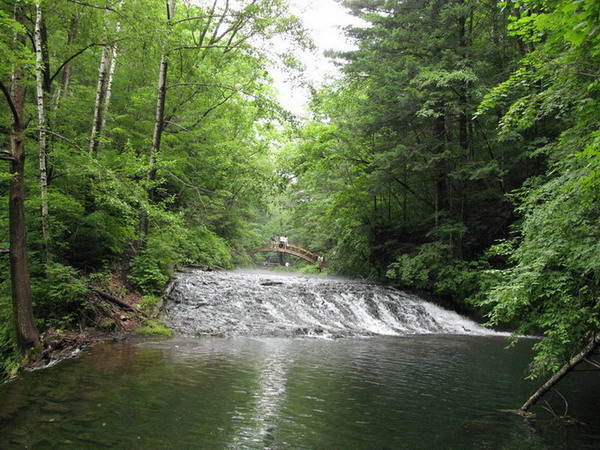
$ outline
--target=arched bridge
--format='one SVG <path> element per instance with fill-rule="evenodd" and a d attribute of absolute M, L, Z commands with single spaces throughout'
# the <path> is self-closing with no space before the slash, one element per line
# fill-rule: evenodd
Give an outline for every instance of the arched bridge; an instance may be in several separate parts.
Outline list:
<path fill-rule="evenodd" d="M 323 258 L 321 255 L 315 253 L 295 245 L 287 243 L 285 244 L 275 242 L 270 244 L 264 244 L 266 246 L 249 251 L 250 253 L 267 252 L 287 253 L 302 259 L 310 263 L 324 267 L 325 265 Z"/>

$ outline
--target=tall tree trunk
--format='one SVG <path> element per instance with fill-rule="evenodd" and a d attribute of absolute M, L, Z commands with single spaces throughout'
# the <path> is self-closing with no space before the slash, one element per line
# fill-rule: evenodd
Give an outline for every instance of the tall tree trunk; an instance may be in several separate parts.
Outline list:
<path fill-rule="evenodd" d="M 59 102 L 60 98 L 63 98 L 67 96 L 69 86 L 71 81 L 72 75 L 72 61 L 70 61 L 64 66 L 62 74 L 61 83 L 56 93 L 54 107 L 58 107 Z M 72 17 L 69 26 L 69 33 L 67 39 L 67 48 L 72 48 L 78 33 L 79 23 L 79 18 L 76 12 Z"/>
<path fill-rule="evenodd" d="M 155 111 L 155 120 L 151 147 L 149 157 L 149 161 L 147 179 L 149 187 L 148 199 L 151 203 L 154 199 L 154 189 L 152 186 L 156 178 L 157 169 L 156 166 L 156 157 L 160 149 L 162 134 L 164 127 L 164 113 L 166 100 L 168 69 L 168 52 L 166 48 L 162 53 L 158 73 L 157 100 Z M 143 211 L 140 220 L 140 237 L 143 242 L 149 231 L 148 211 Z M 176 0 L 167 0 L 167 19 L 170 23 L 174 15 Z"/>
<path fill-rule="evenodd" d="M 98 147 L 98 140 L 100 136 L 103 120 L 103 116 L 105 101 L 107 78 L 108 80 L 109 60 L 111 51 L 109 46 L 105 45 L 102 50 L 102 54 L 99 68 L 94 113 L 89 148 L 90 154 L 95 155 Z"/>
<path fill-rule="evenodd" d="M 100 144 L 100 140 L 106 121 L 106 116 L 109 106 L 112 93 L 112 86 L 118 52 L 116 42 L 111 45 L 105 45 L 103 48 L 99 71 L 93 121 L 89 148 L 92 155 L 96 154 Z M 120 33 L 121 25 L 119 20 L 116 25 L 115 36 Z M 121 0 L 119 7 L 124 3 Z"/>
<path fill-rule="evenodd" d="M 34 39 L 36 50 L 36 99 L 38 116 L 39 138 L 39 158 L 40 180 L 41 214 L 41 226 L 46 262 L 49 262 L 51 254 L 50 249 L 48 193 L 47 158 L 47 145 L 46 120 L 45 101 L 44 96 L 45 92 L 44 73 L 49 72 L 44 67 L 44 50 L 45 44 L 42 38 L 43 18 L 41 6 L 38 1 L 36 5 L 36 14 L 34 35 Z"/>
<path fill-rule="evenodd" d="M 101 117 L 100 128 L 98 131 L 98 137 L 100 137 L 105 127 L 112 94 L 112 89 L 117 61 L 118 51 L 118 47 L 115 42 L 111 47 L 111 52 L 107 78 L 105 87 L 104 104 L 101 108 Z M 120 34 L 121 26 L 121 22 L 117 21 L 115 29 L 115 39 Z M 123 6 L 123 0 L 119 4 L 119 9 Z M 96 145 L 101 146 L 101 142 Z"/>
<path fill-rule="evenodd" d="M 149 182 L 155 181 L 157 168 L 155 166 L 157 153 L 160 149 L 162 134 L 164 127 L 164 114 L 166 99 L 166 93 L 168 69 L 168 62 L 166 54 L 162 54 L 159 69 L 159 74 L 157 94 L 157 102 L 155 110 L 155 120 L 153 132 L 152 143 L 149 158 L 149 168 L 147 177 Z"/>
<path fill-rule="evenodd" d="M 13 72 L 11 94 L 6 96 L 11 108 L 13 119 L 10 136 L 11 178 L 9 189 L 9 223 L 10 265 L 13 309 L 13 317 L 18 348 L 24 354 L 40 345 L 39 334 L 34 322 L 30 276 L 27 258 L 27 244 L 24 202 L 25 196 L 24 176 L 25 162 L 25 149 L 23 116 L 25 97 L 25 88 L 24 83 L 25 71 L 22 65 L 18 63 Z M 15 20 L 25 27 L 27 23 L 24 5 L 20 3 L 15 6 Z M 26 43 L 26 37 L 23 33 L 17 32 L 15 40 L 17 44 L 24 47 Z"/>
<path fill-rule="evenodd" d="M 438 163 L 435 176 L 436 192 L 436 209 L 435 222 L 438 226 L 440 216 L 444 213 L 449 213 L 450 207 L 447 182 L 447 168 L 443 158 Z M 436 146 L 435 152 L 440 154 L 445 152 L 447 144 L 447 135 L 445 109 L 445 105 L 441 104 L 440 109 L 441 113 L 434 121 L 434 134 L 438 142 Z"/>
<path fill-rule="evenodd" d="M 104 130 L 106 122 L 108 110 L 110 103 L 112 95 L 112 89 L 114 78 L 118 53 L 118 48 L 116 44 L 113 44 L 111 52 L 111 56 L 108 73 L 108 77 L 106 85 L 106 89 L 104 105 L 104 111 L 102 115 L 102 118 L 100 131 Z M 119 21 L 116 26 L 116 34 L 118 35 L 120 31 L 121 25 Z"/>

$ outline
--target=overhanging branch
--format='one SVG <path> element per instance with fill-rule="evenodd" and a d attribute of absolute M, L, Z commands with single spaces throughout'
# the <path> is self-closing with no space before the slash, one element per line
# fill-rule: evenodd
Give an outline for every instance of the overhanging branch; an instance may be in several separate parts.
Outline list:
<path fill-rule="evenodd" d="M 63 68 L 70 62 L 75 58 L 83 53 L 87 50 L 93 47 L 98 46 L 105 46 L 110 44 L 102 43 L 94 43 L 96 44 L 91 44 L 84 48 L 78 51 L 74 54 L 65 60 L 58 68 L 50 79 L 51 83 L 58 75 Z"/>
<path fill-rule="evenodd" d="M 10 152 L 6 151 L 0 151 L 0 160 L 9 161 L 15 161 L 15 159 Z"/>
<path fill-rule="evenodd" d="M 72 140 L 60 134 L 48 129 L 44 128 L 32 128 L 27 131 L 42 131 L 49 134 L 53 135 L 67 142 L 73 146 L 75 148 L 83 152 L 83 149 L 76 143 Z"/>
<path fill-rule="evenodd" d="M 0 89 L 3 93 L 6 99 L 12 114 L 15 125 L 18 126 L 21 124 L 21 119 L 16 109 L 16 107 L 8 90 L 4 84 L 0 81 Z"/>
<path fill-rule="evenodd" d="M 213 195 L 221 196 L 225 198 L 229 199 L 233 197 L 232 195 L 223 194 L 210 189 L 191 184 L 183 180 L 172 172 L 164 168 L 159 169 L 163 171 L 185 186 L 196 190 L 197 191 L 201 191 L 209 193 Z"/>

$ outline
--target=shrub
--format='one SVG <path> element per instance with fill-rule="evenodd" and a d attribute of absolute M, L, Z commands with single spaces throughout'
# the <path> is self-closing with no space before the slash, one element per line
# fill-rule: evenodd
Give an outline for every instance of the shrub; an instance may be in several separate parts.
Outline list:
<path fill-rule="evenodd" d="M 69 328 L 75 323 L 78 311 L 85 302 L 86 296 L 89 292 L 87 281 L 78 270 L 70 266 L 57 263 L 46 264 L 46 274 L 45 278 L 37 277 L 32 279 L 32 290 L 35 301 L 34 306 L 36 315 L 44 328 L 53 326 L 59 328 Z"/>

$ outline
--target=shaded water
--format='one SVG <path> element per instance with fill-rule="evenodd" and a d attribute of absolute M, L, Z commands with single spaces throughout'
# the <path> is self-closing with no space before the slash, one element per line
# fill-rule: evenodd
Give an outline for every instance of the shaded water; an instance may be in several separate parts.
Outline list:
<path fill-rule="evenodd" d="M 591 373 L 573 374 L 560 389 L 571 405 L 570 413 L 589 425 L 567 425 L 553 422 L 551 416 L 543 413 L 532 423 L 496 410 L 517 407 L 536 387 L 522 378 L 531 356 L 530 341 L 523 341 L 508 351 L 503 336 L 427 333 L 380 336 L 369 330 L 366 336 L 348 336 L 349 331 L 331 331 L 321 317 L 319 323 L 328 338 L 312 337 L 314 329 L 306 322 L 300 327 L 274 327 L 268 318 L 264 323 L 281 335 L 250 336 L 248 327 L 242 327 L 246 335 L 221 337 L 181 335 L 173 340 L 117 343 L 95 347 L 76 359 L 65 361 L 50 369 L 27 374 L 17 381 L 0 386 L 0 448 L 303 448 L 336 449 L 359 448 L 474 448 L 599 448 L 600 442 L 597 414 L 600 393 L 592 388 L 595 379 Z M 185 303 L 178 292 L 169 307 L 173 312 Z M 215 334 L 233 333 L 231 324 L 224 330 L 212 325 Z M 387 316 L 372 305 L 368 309 L 380 317 Z M 220 302 L 207 294 L 203 303 Z M 363 288 L 353 284 L 353 296 Z M 562 414 L 562 402 L 553 405 Z M 346 337 L 332 339 L 336 332 Z"/>

